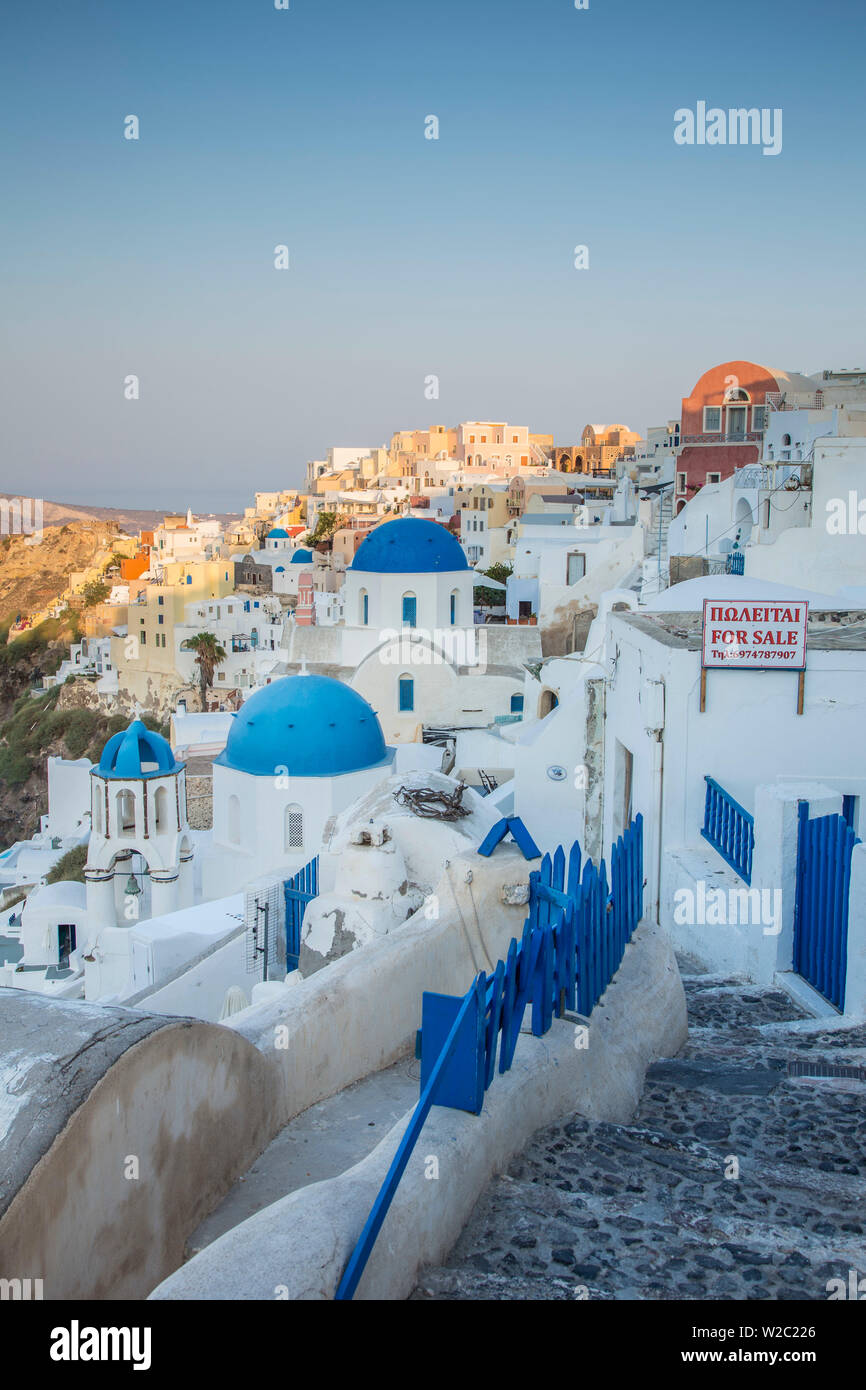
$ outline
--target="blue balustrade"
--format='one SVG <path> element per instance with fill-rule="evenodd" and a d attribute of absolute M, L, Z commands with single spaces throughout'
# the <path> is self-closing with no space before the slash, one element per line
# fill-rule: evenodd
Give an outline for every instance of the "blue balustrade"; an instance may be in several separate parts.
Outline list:
<path fill-rule="evenodd" d="M 583 857 L 576 841 L 567 855 L 562 847 L 542 857 L 540 869 L 530 873 L 529 913 L 519 944 L 515 938 L 491 975 L 479 975 L 464 998 L 424 992 L 420 1038 L 421 1097 L 338 1288 L 336 1299 L 351 1300 L 428 1113 L 435 1103 L 478 1114 L 497 1070 L 501 1075 L 512 1065 L 526 1009 L 531 1005 L 531 1030 L 540 1037 L 567 1011 L 588 1018 L 618 970 L 627 945 L 643 914 L 643 819 L 639 814 L 612 848 L 610 888 L 604 860 L 599 868 Z"/>
<path fill-rule="evenodd" d="M 704 819 L 701 835 L 711 844 L 730 867 L 749 885 L 751 881 L 753 851 L 754 847 L 754 820 L 752 815 L 747 811 L 716 782 L 711 777 L 705 776 L 707 786 Z"/>

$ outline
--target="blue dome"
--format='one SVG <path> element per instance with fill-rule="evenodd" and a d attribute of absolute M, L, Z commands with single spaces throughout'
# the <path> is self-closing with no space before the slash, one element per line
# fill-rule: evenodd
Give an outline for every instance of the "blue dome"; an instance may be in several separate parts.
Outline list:
<path fill-rule="evenodd" d="M 270 530 L 267 535 L 266 539 L 270 540 L 277 539 L 289 539 L 288 534 L 284 529 L 278 527 Z"/>
<path fill-rule="evenodd" d="M 354 571 L 382 573 L 417 573 L 466 571 L 469 567 L 465 554 L 456 538 L 444 527 L 433 521 L 410 518 L 403 518 L 384 523 L 371 532 L 360 545 L 351 566 Z"/>
<path fill-rule="evenodd" d="M 292 564 L 306 563 L 312 560 L 312 551 L 305 549 L 299 549 L 294 552 L 291 559 Z"/>
<path fill-rule="evenodd" d="M 137 779 L 153 777 L 178 772 L 184 765 L 176 761 L 170 745 L 164 737 L 146 727 L 141 720 L 135 719 L 127 729 L 112 736 L 105 745 L 96 771 L 100 777 L 108 779 Z"/>
<path fill-rule="evenodd" d="M 215 764 L 253 775 L 273 777 L 279 767 L 286 768 L 292 777 L 334 776 L 382 765 L 390 758 L 377 716 L 369 704 L 349 686 L 331 678 L 318 675 L 284 676 L 252 695 L 234 717 L 224 751 L 215 760 Z"/>

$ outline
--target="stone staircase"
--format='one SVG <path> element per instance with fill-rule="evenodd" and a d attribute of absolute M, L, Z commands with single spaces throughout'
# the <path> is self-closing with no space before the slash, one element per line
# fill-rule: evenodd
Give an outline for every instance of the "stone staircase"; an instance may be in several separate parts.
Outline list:
<path fill-rule="evenodd" d="M 646 602 L 667 587 L 669 583 L 669 567 L 668 534 L 673 512 L 673 498 L 672 489 L 667 489 L 661 494 L 654 510 L 654 519 L 646 534 L 646 553 L 642 563 L 640 581 L 634 587 L 639 594 L 642 602 Z M 659 507 L 661 511 L 661 526 L 659 526 Z"/>
<path fill-rule="evenodd" d="M 849 1270 L 866 1271 L 866 1029 L 807 1018 L 787 995 L 713 977 L 684 975 L 690 1019 L 690 1039 L 679 1055 L 650 1067 L 638 1112 L 631 1124 L 594 1123 L 578 1116 L 539 1133 L 506 1174 L 489 1184 L 445 1267 L 425 1272 L 411 1298 L 466 1300 L 665 1300 L 742 1299 L 827 1300 L 830 1279 L 849 1280 Z"/>

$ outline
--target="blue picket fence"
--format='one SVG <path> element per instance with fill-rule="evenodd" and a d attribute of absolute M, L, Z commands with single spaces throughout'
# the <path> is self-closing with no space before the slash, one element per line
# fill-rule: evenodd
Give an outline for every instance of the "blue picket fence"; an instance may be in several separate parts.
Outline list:
<path fill-rule="evenodd" d="M 750 886 L 754 843 L 754 818 L 711 777 L 706 776 L 705 781 L 707 785 L 704 818 L 701 834 L 746 883 Z"/>
<path fill-rule="evenodd" d="M 847 972 L 849 893 L 853 848 L 860 842 L 844 814 L 809 818 L 808 802 L 799 802 L 797 874 L 794 933 L 794 969 L 839 1010 L 844 1010 Z"/>
<path fill-rule="evenodd" d="M 286 932 L 286 968 L 287 974 L 298 968 L 302 926 L 306 906 L 318 895 L 319 871 L 319 859 L 315 857 L 284 884 Z"/>
<path fill-rule="evenodd" d="M 604 860 L 598 869 L 590 860 L 581 865 L 581 850 L 576 841 L 567 857 L 563 849 L 543 857 L 540 870 L 531 872 L 529 913 L 520 943 L 511 940 L 505 961 L 499 960 L 492 975 L 479 974 L 463 998 L 424 992 L 422 1006 L 420 1099 L 337 1290 L 336 1300 L 351 1300 L 429 1111 L 435 1103 L 478 1113 L 497 1070 L 503 1074 L 512 1064 L 526 1008 L 531 1005 L 531 1029 L 536 1037 L 549 1031 L 554 1018 L 573 1011 L 587 1018 L 614 976 L 643 911 L 643 819 L 639 814 L 612 848 L 610 890 Z"/>

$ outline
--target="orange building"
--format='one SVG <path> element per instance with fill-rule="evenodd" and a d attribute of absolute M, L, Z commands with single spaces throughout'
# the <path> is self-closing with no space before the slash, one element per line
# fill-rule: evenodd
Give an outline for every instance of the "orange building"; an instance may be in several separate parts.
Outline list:
<path fill-rule="evenodd" d="M 731 360 L 710 369 L 700 377 L 689 396 L 682 399 L 680 440 L 681 445 L 676 464 L 675 513 L 681 511 L 691 495 L 706 484 L 719 482 L 732 475 L 735 470 L 758 461 L 762 452 L 762 441 L 771 402 L 778 400 L 788 391 L 814 393 L 815 382 L 801 374 L 776 370 L 745 360 Z"/>

